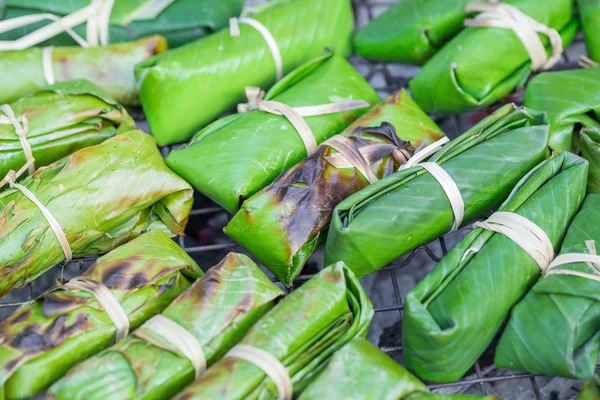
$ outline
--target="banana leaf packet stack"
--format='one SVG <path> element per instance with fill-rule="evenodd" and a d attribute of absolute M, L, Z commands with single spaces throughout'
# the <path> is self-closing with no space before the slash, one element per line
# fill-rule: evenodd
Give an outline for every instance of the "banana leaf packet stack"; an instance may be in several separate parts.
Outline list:
<path fill-rule="evenodd" d="M 6 51 L 0 52 L 0 104 L 12 102 L 25 95 L 56 82 L 83 79 L 89 80 L 104 90 L 120 103 L 126 105 L 139 104 L 138 91 L 135 83 L 134 70 L 135 65 L 153 56 L 166 50 L 166 40 L 160 36 L 156 35 L 125 43 L 118 43 L 100 47 L 87 48 L 73 47 L 63 47 L 31 48 L 24 50 Z"/>
<path fill-rule="evenodd" d="M 326 268 L 290 294 L 254 325 L 240 343 L 209 369 L 198 379 L 174 398 L 178 400 L 201 399 L 292 399 L 292 394 L 297 395 L 323 368 L 333 353 L 352 339 L 365 336 L 373 315 L 373 308 L 355 276 L 343 263 L 337 263 Z M 271 365 L 276 371 L 270 370 L 268 377 L 262 367 L 268 370 Z M 257 367 L 266 361 L 268 366 Z"/>
<path fill-rule="evenodd" d="M 205 126 L 221 114 L 244 100 L 244 87 L 251 86 L 267 89 L 289 72 L 323 53 L 325 49 L 331 49 L 341 56 L 348 56 L 351 52 L 351 36 L 354 24 L 351 0 L 278 0 L 256 8 L 256 13 L 239 19 L 237 23 L 212 35 L 139 64 L 135 69 L 142 103 L 152 133 L 161 146 L 187 141 L 199 129 Z"/>
<path fill-rule="evenodd" d="M 564 71 L 541 73 L 530 81 L 525 92 L 524 105 L 530 108 L 547 112 L 552 126 L 550 142 L 551 148 L 556 151 L 575 151 L 579 146 L 578 133 L 581 127 L 600 128 L 600 100 L 597 95 L 600 90 L 600 66 L 591 68 Z"/>
<path fill-rule="evenodd" d="M 163 1 L 153 0 L 134 1 L 130 0 L 116 0 L 110 5 L 108 1 L 92 2 L 88 0 L 60 1 L 49 2 L 44 0 L 6 0 L 0 7 L 0 30 L 5 25 L 26 18 L 49 14 L 62 19 L 60 26 L 71 26 L 65 22 L 75 13 L 86 13 L 87 17 L 83 18 L 79 24 L 72 26 L 72 30 L 80 37 L 76 39 L 63 28 L 59 28 L 56 35 L 52 35 L 49 39 L 35 44 L 43 46 L 66 46 L 75 45 L 82 41 L 90 42 L 94 39 L 87 34 L 90 26 L 103 12 L 107 12 L 108 19 L 97 22 L 97 31 L 101 32 L 103 28 L 102 24 L 108 25 L 106 43 L 102 43 L 101 34 L 98 40 L 99 44 L 104 44 L 135 40 L 149 35 L 160 34 L 166 38 L 170 47 L 176 47 L 213 32 L 227 25 L 229 18 L 240 14 L 244 0 L 167 0 Z M 59 24 L 48 18 L 29 24 L 21 23 L 19 28 L 0 34 L 0 41 L 14 41 L 13 45 L 18 45 L 26 35 L 30 35 L 51 24 Z M 103 10 L 107 5 L 109 10 Z"/>
<path fill-rule="evenodd" d="M 326 141 L 316 153 L 292 167 L 271 184 L 243 203 L 242 207 L 225 228 L 225 232 L 253 254 L 288 287 L 301 271 L 310 254 L 323 243 L 333 210 L 339 202 L 369 185 L 370 181 L 380 179 L 396 171 L 402 163 L 409 159 L 416 149 L 442 138 L 444 134 L 417 106 L 406 91 L 402 90 L 373 108 L 334 138 L 338 139 L 341 143 Z M 359 170 L 351 164 L 347 166 L 336 166 L 332 157 L 357 153 Z M 337 147 L 344 152 L 339 154 Z"/>
<path fill-rule="evenodd" d="M 184 293 L 171 303 L 162 313 L 158 322 L 170 333 L 174 332 L 163 320 L 170 324 L 175 323 L 189 332 L 191 340 L 197 341 L 203 351 L 206 365 L 210 366 L 241 340 L 255 322 L 273 307 L 277 299 L 283 294 L 247 256 L 231 253 L 217 265 L 210 269 Z M 195 369 L 190 360 L 161 335 L 161 330 L 146 328 L 156 320 L 151 320 L 125 339 L 72 369 L 49 389 L 47 398 L 58 399 L 145 399 L 169 399 L 194 380 Z"/>
<path fill-rule="evenodd" d="M 166 166 L 153 138 L 141 131 L 130 131 L 111 138 L 98 145 L 82 149 L 46 167 L 41 168 L 18 184 L 9 181 L 11 187 L 0 191 L 0 296 L 4 296 L 14 287 L 23 286 L 56 264 L 68 258 L 68 252 L 72 253 L 72 258 L 104 253 L 138 236 L 145 231 L 162 230 L 171 235 L 183 235 L 193 200 L 193 188 Z M 32 194 L 48 213 L 50 218 L 30 198 L 24 195 L 23 188 Z"/>
<path fill-rule="evenodd" d="M 28 398 L 43 390 L 79 362 L 108 347 L 118 338 L 118 329 L 101 303 L 89 292 L 70 287 L 57 287 L 18 309 L 0 325 L 0 380 L 4 399 L 21 399 Z M 143 235 L 100 258 L 76 280 L 86 279 L 102 284 L 118 303 L 126 315 L 129 329 L 134 329 L 156 314 L 160 313 L 173 300 L 190 286 L 189 280 L 202 276 L 202 271 L 188 255 L 162 231 L 155 231 Z"/>
<path fill-rule="evenodd" d="M 135 129 L 135 123 L 124 108 L 109 95 L 88 81 L 78 80 L 79 81 L 62 82 L 23 97 L 16 101 L 6 105 L 0 105 L 0 177 L 4 177 L 11 169 L 17 171 L 27 163 L 27 147 L 31 149 L 36 166 L 45 166 L 82 148 L 98 144 L 116 134 Z M 20 136 L 24 136 L 26 142 L 24 147 Z"/>
<path fill-rule="evenodd" d="M 444 0 L 402 0 L 357 32 L 354 38 L 354 45 L 358 54 L 368 59 L 391 62 L 402 62 L 421 65 L 427 61 L 448 41 L 463 29 L 463 24 L 466 14 L 463 8 L 473 0 L 448 1 Z"/>
<path fill-rule="evenodd" d="M 473 400 L 499 400 L 496 396 L 442 395 L 431 393 L 425 384 L 420 381 L 398 363 L 364 339 L 355 339 L 347 344 L 335 353 L 325 368 L 313 382 L 303 391 L 298 400 L 344 399 L 363 400 Z"/>
<path fill-rule="evenodd" d="M 342 260 L 360 277 L 376 271 L 401 256 L 463 225 L 473 221 L 499 206 L 522 177 L 549 155 L 548 146 L 549 128 L 545 115 L 523 108 L 517 108 L 513 105 L 506 105 L 445 146 L 428 160 L 439 165 L 453 180 L 464 204 L 462 222 L 458 220 L 448 196 L 439 182 L 424 167 L 416 166 L 405 168 L 370 186 L 341 202 L 334 211 L 327 238 L 325 254 L 326 263 Z"/>
<path fill-rule="evenodd" d="M 588 165 L 587 161 L 566 151 L 542 163 L 522 180 L 499 210 L 484 222 L 475 224 L 476 229 L 452 249 L 424 279 L 408 293 L 405 304 L 402 335 L 404 359 L 408 368 L 421 378 L 433 382 L 454 382 L 466 373 L 490 344 L 507 318 L 511 309 L 537 281 L 540 275 L 549 265 L 568 227 L 584 200 Z M 547 326 L 555 332 L 560 328 Z"/>
<path fill-rule="evenodd" d="M 577 5 L 588 51 L 590 58 L 596 62 L 600 62 L 600 3 L 595 0 L 577 0 Z"/>
<path fill-rule="evenodd" d="M 533 71 L 549 69 L 559 59 L 563 49 L 572 41 L 578 30 L 578 20 L 573 17 L 573 0 L 508 0 L 496 3 L 479 1 L 468 4 L 469 10 L 484 11 L 465 20 L 465 24 L 474 25 L 465 28 L 438 52 L 433 57 L 410 82 L 411 95 L 426 113 L 440 114 L 459 113 L 493 104 L 511 92 L 519 85 L 523 84 Z M 511 28 L 518 30 L 523 36 L 529 38 L 524 43 L 532 43 L 527 48 Z M 504 24 L 507 29 L 485 25 Z M 534 28 L 545 32 L 545 35 L 537 35 Z"/>
<path fill-rule="evenodd" d="M 586 128 L 581 131 L 580 136 L 581 154 L 590 164 L 590 170 L 588 180 L 588 193 L 600 194 L 600 128 Z"/>
<path fill-rule="evenodd" d="M 167 165 L 189 182 L 197 189 L 230 212 L 235 214 L 244 201 L 272 182 L 282 173 L 309 155 L 308 150 L 299 131 L 286 117 L 256 109 L 245 113 L 239 113 L 220 119 L 199 132 L 185 148 L 171 152 L 167 159 Z M 341 57 L 328 53 L 300 67 L 280 81 L 260 101 L 268 102 L 275 101 L 288 107 L 299 109 L 312 106 L 341 104 L 349 102 L 358 104 L 358 108 L 321 115 L 301 117 L 306 123 L 310 131 L 309 136 L 317 145 L 345 128 L 380 100 L 377 94 L 349 63 Z"/>
<path fill-rule="evenodd" d="M 579 379 L 589 379 L 594 375 L 600 347 L 600 299 L 598 295 L 600 287 L 599 263 L 583 262 L 584 257 L 596 255 L 596 247 L 600 248 L 600 195 L 589 195 L 585 201 L 583 207 L 572 223 L 563 242 L 559 255 L 553 264 L 527 294 L 513 309 L 508 323 L 501 336 L 495 355 L 495 363 L 502 367 L 515 370 L 525 370 L 532 373 L 568 377 Z M 583 261 L 564 264 L 560 263 L 560 257 L 568 254 L 585 255 L 577 258 Z M 596 262 L 600 261 L 600 257 L 596 256 Z"/>

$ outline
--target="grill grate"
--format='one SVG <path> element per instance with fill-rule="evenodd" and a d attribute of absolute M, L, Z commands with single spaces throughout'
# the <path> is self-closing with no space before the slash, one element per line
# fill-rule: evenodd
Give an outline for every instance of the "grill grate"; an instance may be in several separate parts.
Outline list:
<path fill-rule="evenodd" d="M 403 297 L 414 284 L 447 253 L 447 242 L 454 244 L 464 236 L 466 230 L 462 230 L 418 249 L 364 279 L 367 294 L 371 297 L 375 307 L 374 325 L 386 325 L 380 338 L 371 331 L 369 339 L 398 361 L 402 362 L 401 338 L 398 334 L 404 308 Z M 531 374 L 506 371 L 492 365 L 490 356 L 486 353 L 475 365 L 471 373 L 458 382 L 428 386 L 436 393 L 460 393 L 482 395 L 494 394 L 507 399 L 523 398 L 536 400 L 574 398 L 582 382 L 565 379 L 536 376 Z M 204 270 L 215 264 L 229 251 L 244 251 L 239 246 L 221 232 L 230 217 L 225 211 L 197 192 L 196 201 L 190 216 L 190 221 L 185 237 L 177 237 L 178 244 L 195 259 Z M 14 290 L 0 301 L 0 322 L 17 307 L 31 300 L 53 285 L 56 279 L 68 279 L 81 274 L 96 258 L 90 257 L 58 265 L 24 288 Z M 408 85 L 408 81 L 419 71 L 419 67 L 399 64 L 373 63 L 354 55 L 350 61 L 383 98 Z M 441 128 L 452 138 L 461 133 L 494 110 L 497 106 L 480 111 L 435 119 Z M 362 27 L 369 21 L 394 4 L 397 0 L 353 0 L 358 27 Z M 567 50 L 562 61 L 554 69 L 576 68 L 576 59 L 586 51 L 581 35 Z M 296 280 L 295 287 L 310 279 L 321 267 L 322 253 L 317 252 L 309 261 L 304 271 Z M 520 103 L 523 93 L 518 91 L 504 101 Z M 141 126 L 145 126 L 142 113 L 134 113 Z M 414 279 L 406 289 L 403 278 L 408 276 Z M 263 269 L 273 281 L 277 281 L 269 271 Z M 171 149 L 163 147 L 162 152 L 166 156 Z M 250 0 L 249 3 L 261 3 L 265 0 Z M 380 305 L 375 297 L 384 297 Z"/>

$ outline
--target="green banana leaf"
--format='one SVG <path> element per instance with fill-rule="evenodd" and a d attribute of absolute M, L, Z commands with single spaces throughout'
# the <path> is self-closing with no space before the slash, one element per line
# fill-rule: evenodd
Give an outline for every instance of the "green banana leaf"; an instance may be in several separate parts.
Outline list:
<path fill-rule="evenodd" d="M 577 0 L 577 4 L 583 30 L 588 51 L 590 58 L 600 63 L 600 3 L 596 0 Z"/>
<path fill-rule="evenodd" d="M 260 87 L 266 90 L 276 81 L 276 68 L 272 54 L 263 36 L 251 26 L 240 24 L 240 37 L 231 37 L 229 28 L 139 64 L 135 69 L 143 107 L 148 119 L 149 126 L 159 145 L 167 145 L 186 141 L 199 129 L 205 126 L 221 114 L 244 100 L 244 87 L 251 86 Z M 343 57 L 351 53 L 351 36 L 354 24 L 350 0 L 278 0 L 258 8 L 258 14 L 253 17 L 265 26 L 273 36 L 280 50 L 284 73 L 288 73 L 297 67 L 323 53 L 325 48 L 334 50 Z"/>
<path fill-rule="evenodd" d="M 584 385 L 580 394 L 577 398 L 577 400 L 600 400 L 600 377 L 594 376 L 593 378 L 587 381 Z"/>
<path fill-rule="evenodd" d="M 41 168 L 21 182 L 50 212 L 59 223 L 68 240 L 74 257 L 104 253 L 150 230 L 162 230 L 170 234 L 183 235 L 192 204 L 193 190 L 186 182 L 167 168 L 153 138 L 141 131 L 130 131 L 116 136 L 98 145 L 82 149 L 46 167 Z M 16 189 L 0 190 L 0 296 L 4 296 L 14 287 L 22 286 L 64 259 L 63 251 L 53 231 L 37 206 Z"/>
<path fill-rule="evenodd" d="M 324 143 L 317 152 L 289 169 L 271 184 L 243 203 L 242 207 L 225 228 L 225 232 L 256 257 L 286 285 L 290 286 L 302 269 L 311 253 L 323 243 L 333 210 L 339 202 L 367 186 L 370 182 L 355 168 L 337 168 L 327 162 L 327 158 L 338 152 Z M 373 108 L 343 131 L 340 135 L 350 138 L 356 149 L 382 143 L 403 148 L 410 154 L 417 148 L 440 139 L 445 134 L 418 107 L 405 90 L 401 90 Z M 381 151 L 370 164 L 373 174 L 380 179 L 398 169 L 399 165 L 391 153 L 394 147 Z"/>
<path fill-rule="evenodd" d="M 579 147 L 577 133 L 581 126 L 600 128 L 600 100 L 597 95 L 600 90 L 600 67 L 593 68 L 543 73 L 532 79 L 525 91 L 524 105 L 530 108 L 547 112 L 551 123 L 551 130 L 550 147 L 556 151 L 575 151 Z"/>
<path fill-rule="evenodd" d="M 342 260 L 360 277 L 376 271 L 396 259 L 450 231 L 453 225 L 454 217 L 448 198 L 439 183 L 421 167 L 412 167 L 395 173 L 341 202 L 334 211 L 329 229 L 325 252 L 326 263 Z M 459 189 L 465 204 L 464 224 L 471 222 L 499 206 L 504 200 L 518 181 L 532 168 L 548 157 L 547 147 L 549 128 L 545 115 L 512 105 L 506 105 L 448 144 L 429 160 L 440 165 L 452 178 Z"/>
<path fill-rule="evenodd" d="M 283 294 L 247 256 L 231 253 L 218 264 L 212 268 L 166 308 L 161 314 L 184 327 L 197 339 L 203 349 L 209 366 L 218 360 L 245 335 L 255 322 L 274 306 L 276 300 Z M 159 347 L 136 336 L 131 335 L 122 341 L 72 369 L 49 389 L 47 399 L 85 399 L 90 400 L 117 399 L 121 400 L 146 399 L 169 399 L 194 380 L 194 370 L 190 361 L 171 347 L 161 336 L 152 335 Z"/>
<path fill-rule="evenodd" d="M 298 400 L 344 399 L 363 400 L 412 400 L 416 399 L 441 400 L 491 400 L 498 399 L 494 396 L 485 397 L 464 395 L 441 395 L 430 393 L 428 388 L 398 363 L 364 339 L 355 339 L 347 344 L 333 355 L 327 366 L 311 384 L 303 391 Z"/>
<path fill-rule="evenodd" d="M 98 144 L 118 133 L 135 129 L 135 123 L 124 108 L 105 92 L 88 81 L 78 80 L 59 83 L 23 97 L 9 105 L 17 117 L 24 116 L 28 119 L 29 128 L 27 139 L 30 143 L 37 167 L 45 166 L 79 149 Z M 27 162 L 25 152 L 12 124 L 0 124 L 0 177 L 4 177 L 11 169 L 17 171 Z"/>
<path fill-rule="evenodd" d="M 425 112 L 436 114 L 458 113 L 493 104 L 525 82 L 532 72 L 529 56 L 523 44 L 511 29 L 469 27 L 464 29 L 437 53 L 433 57 L 410 82 L 411 92 L 415 100 Z M 578 30 L 578 20 L 573 18 L 573 0 L 507 0 L 503 2 L 513 5 L 537 21 L 559 31 L 565 48 L 572 41 Z M 542 37 L 546 48 L 550 49 L 547 38 Z"/>
<path fill-rule="evenodd" d="M 524 370 L 538 374 L 555 375 L 583 379 L 589 379 L 594 375 L 600 347 L 600 306 L 598 294 L 600 290 L 600 282 L 570 275 L 547 275 L 538 281 L 522 300 L 513 309 L 508 324 L 504 330 L 495 353 L 495 363 L 502 367 L 515 370 Z M 600 195 L 590 195 L 585 201 L 582 209 L 575 218 L 567 233 L 559 254 L 576 253 L 589 253 L 585 242 L 591 240 L 600 245 Z M 557 269 L 573 270 L 593 274 L 595 270 L 584 263 L 576 263 L 557 267 Z"/>
<path fill-rule="evenodd" d="M 540 268 L 534 259 L 514 242 L 503 235 L 479 228 L 473 231 L 454 247 L 422 281 L 408 293 L 405 304 L 402 334 L 404 358 L 407 366 L 421 378 L 435 382 L 452 382 L 457 380 L 469 370 L 492 341 L 509 315 L 510 310 L 527 292 L 534 284 L 540 275 Z M 583 202 L 589 164 L 583 159 L 566 151 L 542 163 L 519 183 L 499 211 L 512 212 L 524 217 L 540 227 L 548 236 L 554 249 L 558 248 L 570 223 Z M 555 332 L 559 327 L 547 327 Z"/>
<path fill-rule="evenodd" d="M 295 396 L 308 384 L 325 365 L 327 361 L 335 351 L 354 338 L 365 336 L 373 315 L 372 306 L 354 274 L 341 263 L 337 263 L 323 270 L 285 298 L 253 326 L 240 343 L 253 346 L 268 352 L 282 363 L 289 372 Z M 202 376 L 174 398 L 178 400 L 203 399 L 279 399 L 274 383 L 255 365 L 240 359 L 227 357 L 220 360 L 206 371 Z"/>
<path fill-rule="evenodd" d="M 110 346 L 115 337 L 116 329 L 110 318 L 94 297 L 89 292 L 56 290 L 49 292 L 19 308 L 0 325 L 0 380 L 4 399 L 21 399 L 28 398 L 45 389 L 77 363 Z M 194 279 L 202 276 L 202 271 L 188 255 L 162 231 L 156 231 L 145 234 L 98 259 L 82 276 L 104 284 L 120 303 L 130 320 L 130 329 L 134 329 L 159 312 L 191 285 L 187 278 Z"/>
<path fill-rule="evenodd" d="M 232 213 L 236 212 L 244 201 L 269 184 L 289 168 L 308 155 L 298 132 L 284 116 L 271 114 L 260 110 L 255 110 L 242 114 L 234 114 L 217 121 L 198 133 L 185 148 L 171 152 L 167 159 L 167 165 L 189 182 L 197 189 Z M 341 57 L 329 53 L 302 66 L 284 78 L 267 93 L 265 99 L 278 101 L 292 107 L 316 105 L 347 100 L 363 100 L 370 104 L 379 102 L 378 95 L 348 62 Z M 305 118 L 318 144 L 342 130 L 368 109 L 362 108 L 354 110 Z"/>
<path fill-rule="evenodd" d="M 110 17 L 109 28 L 109 41 L 112 43 L 135 40 L 149 35 L 160 34 L 166 38 L 170 47 L 179 46 L 226 26 L 230 17 L 238 16 L 242 9 L 243 0 L 120 0 L 115 0 Z M 44 13 L 50 13 L 60 17 L 73 13 L 89 5 L 91 0 L 50 1 L 46 0 L 5 0 L 4 4 L 0 3 L 0 21 L 23 16 Z M 15 40 L 44 26 L 53 21 L 48 20 L 0 34 L 0 40 Z M 39 45 L 69 46 L 78 44 L 68 33 L 63 33 Z M 84 24 L 72 29 L 82 37 L 86 39 L 86 25 Z"/>
<path fill-rule="evenodd" d="M 580 140 L 582 157 L 589 161 L 590 167 L 587 190 L 590 193 L 600 194 L 600 128 L 586 128 L 581 131 L 580 136 Z"/>
<path fill-rule="evenodd" d="M 354 45 L 357 53 L 368 59 L 391 62 L 395 61 L 421 65 L 431 58 L 445 43 L 462 30 L 465 17 L 464 7 L 473 0 L 402 0 L 357 32 L 354 38 Z"/>
<path fill-rule="evenodd" d="M 79 79 L 87 79 L 103 89 L 120 103 L 128 105 L 139 103 L 138 92 L 134 77 L 134 66 L 138 63 L 166 50 L 166 40 L 160 36 L 152 36 L 131 42 L 114 44 L 103 47 L 88 48 L 72 47 L 55 47 L 52 54 L 54 77 L 57 82 Z M 41 48 L 31 48 L 26 50 L 0 52 L 0 103 L 8 103 L 16 100 L 23 96 L 46 86 L 43 69 Z"/>

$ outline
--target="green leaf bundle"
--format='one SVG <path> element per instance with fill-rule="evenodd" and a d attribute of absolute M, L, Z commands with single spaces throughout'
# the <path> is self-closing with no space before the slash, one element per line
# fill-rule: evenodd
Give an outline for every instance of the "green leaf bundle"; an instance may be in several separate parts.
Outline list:
<path fill-rule="evenodd" d="M 582 156 L 590 163 L 588 182 L 588 193 L 600 194 L 600 128 L 584 128 L 580 134 L 580 143 Z"/>
<path fill-rule="evenodd" d="M 595 61 L 600 63 L 600 3 L 595 0 L 577 0 L 577 6 L 587 46 L 589 57 Z"/>

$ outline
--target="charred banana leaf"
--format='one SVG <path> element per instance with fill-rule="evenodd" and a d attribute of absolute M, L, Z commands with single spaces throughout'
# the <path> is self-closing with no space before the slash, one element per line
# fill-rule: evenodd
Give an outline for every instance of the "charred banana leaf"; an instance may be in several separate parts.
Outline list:
<path fill-rule="evenodd" d="M 25 399 L 43 390 L 64 374 L 68 369 L 103 349 L 109 347 L 115 338 L 116 327 L 100 304 L 90 293 L 81 291 L 56 290 L 47 292 L 39 298 L 19 308 L 0 325 L 0 381 L 5 399 Z M 195 279 L 202 276 L 202 272 L 192 259 L 163 232 L 157 231 L 145 234 L 98 259 L 82 276 L 105 285 L 120 304 L 127 316 L 132 330 L 154 315 L 159 313 L 174 299 L 190 286 L 188 279 Z"/>
<path fill-rule="evenodd" d="M 454 382 L 467 372 L 493 340 L 507 318 L 511 309 L 537 281 L 544 266 L 514 241 L 503 235 L 486 229 L 476 228 L 448 253 L 432 271 L 414 288 L 408 293 L 405 305 L 402 336 L 404 357 L 407 366 L 421 378 L 432 382 Z M 538 226 L 548 237 L 549 253 L 557 249 L 568 227 L 584 200 L 588 168 L 587 161 L 566 151 L 546 161 L 533 170 L 519 184 L 498 211 L 517 214 Z M 554 254 L 545 254 L 549 262 Z M 533 244 L 527 238 L 527 244 Z M 558 327 L 551 327 L 555 332 Z"/>
<path fill-rule="evenodd" d="M 51 71 L 45 70 L 43 61 L 43 48 L 32 48 L 25 50 L 0 52 L 0 104 L 14 101 L 27 94 L 46 86 L 49 82 L 45 74 L 50 74 L 56 82 L 80 79 L 87 79 L 103 89 L 122 104 L 139 104 L 138 91 L 135 83 L 134 74 L 134 65 L 166 50 L 166 40 L 160 36 L 152 36 L 131 42 L 114 44 L 102 47 L 87 48 L 73 47 L 55 47 L 51 53 Z"/>
<path fill-rule="evenodd" d="M 244 336 L 254 323 L 273 307 L 277 299 L 283 294 L 247 256 L 231 253 L 217 265 L 212 268 L 166 308 L 161 315 L 180 325 L 194 336 L 203 349 L 207 365 L 211 365 L 219 359 Z M 89 400 L 118 399 L 122 400 L 145 399 L 169 399 L 194 380 L 194 367 L 186 357 L 173 348 L 171 343 L 157 334 L 152 334 L 152 343 L 134 334 L 72 369 L 49 389 L 49 398 L 58 399 L 84 398 Z"/>
<path fill-rule="evenodd" d="M 150 230 L 162 230 L 170 234 L 183 235 L 192 204 L 193 189 L 166 166 L 153 138 L 141 131 L 130 131 L 116 136 L 98 145 L 85 148 L 46 167 L 41 168 L 21 182 L 54 217 L 64 232 L 74 257 L 104 253 Z M 39 208 L 18 189 L 12 188 L 0 191 L 0 297 L 4 295 L 13 288 L 26 284 L 65 258 L 65 254 L 55 234 Z"/>
<path fill-rule="evenodd" d="M 135 123 L 124 108 L 109 95 L 88 81 L 78 80 L 79 81 L 62 82 L 23 97 L 8 105 L 17 119 L 26 118 L 26 139 L 29 143 L 37 167 L 45 166 L 82 148 L 98 144 L 118 133 L 135 129 Z M 0 109 L 0 117 L 6 120 L 0 120 L 0 177 L 4 177 L 11 169 L 17 171 L 27 162 L 26 155 L 15 126 L 11 124 L 4 112 Z M 24 127 L 19 122 L 17 126 Z"/>
<path fill-rule="evenodd" d="M 397 172 L 342 201 L 334 210 L 326 244 L 325 258 L 327 263 L 342 260 L 360 277 L 376 271 L 396 259 L 450 231 L 454 222 L 454 215 L 447 196 L 437 180 L 421 167 L 411 167 Z M 506 198 L 517 182 L 535 166 L 548 157 L 549 128 L 545 115 L 522 108 L 515 109 L 514 105 L 506 105 L 448 144 L 428 160 L 438 164 L 447 172 L 457 185 L 464 203 L 464 214 L 463 223 L 467 224 L 499 206 Z"/>
<path fill-rule="evenodd" d="M 266 352 L 280 361 L 290 377 L 294 394 L 299 394 L 324 366 L 333 353 L 354 338 L 365 336 L 373 314 L 373 309 L 371 304 L 353 273 L 345 267 L 342 262 L 326 268 L 299 288 L 286 297 L 253 326 L 245 337 L 241 340 L 240 345 L 250 346 Z M 275 399 L 279 398 L 275 384 L 262 370 L 250 362 L 226 356 L 211 367 L 198 379 L 177 396 L 176 400 L 203 399 Z"/>
<path fill-rule="evenodd" d="M 359 154 L 355 157 L 364 161 L 364 169 L 370 169 L 371 175 L 361 172 L 351 165 L 339 167 L 333 165 L 337 154 L 337 160 L 348 161 L 338 157 L 343 155 L 325 142 L 316 153 L 292 167 L 271 184 L 243 203 L 242 207 L 225 228 L 225 232 L 249 251 L 267 267 L 288 287 L 301 271 L 310 254 L 323 243 L 333 210 L 339 202 L 369 185 L 370 178 L 380 179 L 392 173 L 414 153 L 415 149 L 440 139 L 444 134 L 417 106 L 404 89 L 378 105 L 356 121 L 339 135 L 347 139 L 347 145 Z"/>
<path fill-rule="evenodd" d="M 262 35 L 254 27 L 240 23 L 240 36 L 233 36 L 229 28 L 137 65 L 136 72 L 143 107 L 148 119 L 150 129 L 160 145 L 183 142 L 224 112 L 243 101 L 245 86 L 253 86 L 268 89 L 276 80 L 278 75 L 273 53 Z M 354 22 L 350 0 L 278 0 L 258 8 L 252 18 L 260 22 L 273 36 L 280 53 L 283 73 L 287 73 L 306 62 L 322 54 L 325 48 L 331 49 L 341 56 L 348 56 L 351 51 L 351 36 Z"/>
<path fill-rule="evenodd" d="M 215 122 L 197 134 L 187 147 L 171 152 L 167 159 L 167 164 L 196 188 L 232 213 L 236 213 L 244 201 L 272 182 L 282 173 L 307 156 L 307 150 L 299 133 L 285 116 L 255 110 L 226 117 Z M 304 117 L 317 144 L 340 132 L 367 110 L 368 104 L 379 103 L 378 95 L 348 62 L 341 57 L 329 53 L 310 62 L 297 69 L 283 79 L 266 94 L 265 100 L 274 100 L 291 107 L 310 106 L 350 100 L 364 100 L 366 107 L 323 115 Z"/>
<path fill-rule="evenodd" d="M 577 0 L 578 11 L 584 33 L 588 51 L 590 58 L 597 62 L 600 62 L 600 3 L 595 0 Z"/>

